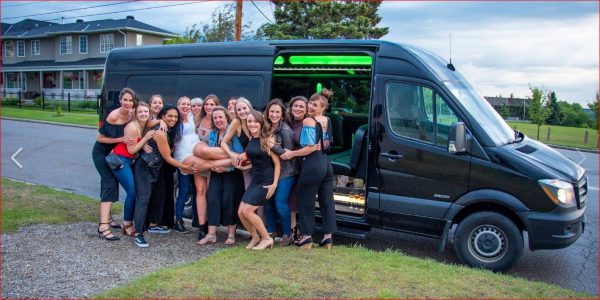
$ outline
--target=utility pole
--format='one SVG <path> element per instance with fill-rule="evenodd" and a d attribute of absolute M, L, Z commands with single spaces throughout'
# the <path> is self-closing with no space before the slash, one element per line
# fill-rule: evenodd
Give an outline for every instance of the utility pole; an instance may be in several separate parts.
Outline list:
<path fill-rule="evenodd" d="M 236 0 L 236 11 L 235 30 L 235 41 L 240 41 L 241 39 L 241 31 L 242 25 L 241 27 L 242 21 L 242 0 Z"/>

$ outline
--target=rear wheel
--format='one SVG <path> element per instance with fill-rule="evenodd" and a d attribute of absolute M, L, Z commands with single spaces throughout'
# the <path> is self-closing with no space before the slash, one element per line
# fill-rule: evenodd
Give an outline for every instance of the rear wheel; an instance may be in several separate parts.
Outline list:
<path fill-rule="evenodd" d="M 519 258 L 523 250 L 523 238 L 520 230 L 510 219 L 501 214 L 493 212 L 479 212 L 468 216 L 463 221 L 459 223 L 454 235 L 454 247 L 457 255 L 460 261 L 471 266 L 483 268 L 495 271 L 505 270 L 511 267 Z"/>

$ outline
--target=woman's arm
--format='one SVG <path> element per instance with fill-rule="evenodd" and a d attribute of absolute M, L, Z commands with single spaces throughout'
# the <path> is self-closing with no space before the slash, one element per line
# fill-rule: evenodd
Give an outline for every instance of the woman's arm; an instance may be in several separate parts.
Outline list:
<path fill-rule="evenodd" d="M 129 153 L 130 154 L 134 154 L 138 152 L 153 136 L 155 132 L 155 130 L 151 130 L 146 133 L 146 134 L 141 140 L 136 143 L 133 143 L 129 145 L 127 145 L 127 149 Z M 138 133 L 138 129 L 137 129 L 135 124 L 133 123 L 129 123 L 125 128 L 125 136 L 130 138 L 133 141 L 137 140 L 138 136 L 139 137 Z"/>
<path fill-rule="evenodd" d="M 270 154 L 272 160 L 274 164 L 274 177 L 273 182 L 271 185 L 263 186 L 263 188 L 267 188 L 268 189 L 266 199 L 269 199 L 275 192 L 277 187 L 281 169 L 279 156 L 276 153 L 272 152 Z"/>
<path fill-rule="evenodd" d="M 295 157 L 304 156 L 306 156 L 312 153 L 317 150 L 317 144 L 313 145 L 308 145 L 296 150 L 288 150 L 283 154 L 281 156 L 282 159 L 286 159 L 287 160 L 291 159 Z M 316 124 L 315 121 L 311 118 L 305 118 L 303 121 L 303 126 L 313 127 L 317 125 Z M 320 137 L 316 137 L 317 141 Z"/>
<path fill-rule="evenodd" d="M 104 135 L 100 133 L 98 133 L 97 136 L 97 141 L 101 143 L 108 144 L 115 144 L 123 142 L 124 143 L 128 145 L 128 144 L 132 143 L 132 140 L 125 136 L 117 138 L 113 138 L 107 137 Z"/>
<path fill-rule="evenodd" d="M 185 165 L 179 162 L 172 157 L 170 148 L 168 144 L 166 133 L 161 131 L 157 131 L 153 137 L 157 144 L 159 152 L 165 161 L 171 165 L 184 171 L 187 173 L 195 173 L 197 170 L 190 165 Z"/>
<path fill-rule="evenodd" d="M 241 129 L 241 123 L 236 119 L 231 123 L 227 132 L 223 138 L 221 142 L 221 146 L 220 146 L 224 151 L 225 153 L 229 155 L 231 159 L 235 162 L 235 160 L 239 160 L 239 155 L 231 150 L 228 144 L 231 140 L 232 139 L 234 134 L 240 129 Z"/>

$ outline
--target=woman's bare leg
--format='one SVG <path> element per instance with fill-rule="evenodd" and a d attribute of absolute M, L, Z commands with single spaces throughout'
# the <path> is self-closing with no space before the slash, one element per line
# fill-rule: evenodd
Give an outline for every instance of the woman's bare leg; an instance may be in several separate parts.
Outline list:
<path fill-rule="evenodd" d="M 204 142 L 198 142 L 194 147 L 193 152 L 194 156 L 207 160 L 216 160 L 220 159 L 229 158 L 229 155 L 228 155 L 224 152 L 222 148 L 218 147 L 212 147 L 208 146 L 208 144 Z"/>
<path fill-rule="evenodd" d="M 254 206 L 247 204 L 244 207 L 243 212 L 246 219 L 255 229 L 262 238 L 266 240 L 271 238 L 270 237 L 266 228 L 261 218 L 256 214 L 257 206 Z"/>
<path fill-rule="evenodd" d="M 202 225 L 206 224 L 207 220 L 206 211 L 207 213 L 207 202 L 206 198 L 207 182 L 207 178 L 202 176 L 198 174 L 194 174 L 194 181 L 196 189 L 196 204 L 197 208 L 198 220 L 199 224 Z"/>
<path fill-rule="evenodd" d="M 228 167 L 232 165 L 230 158 L 215 160 L 207 160 L 194 156 L 188 156 L 182 163 L 186 165 L 190 165 L 198 171 L 196 172 L 203 172 L 208 171 L 216 167 Z"/>

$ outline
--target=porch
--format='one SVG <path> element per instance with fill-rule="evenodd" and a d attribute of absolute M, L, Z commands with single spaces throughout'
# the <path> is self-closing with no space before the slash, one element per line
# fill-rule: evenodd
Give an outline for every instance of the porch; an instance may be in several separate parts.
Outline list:
<path fill-rule="evenodd" d="M 43 95 L 44 98 L 50 100 L 65 100 L 69 98 L 72 100 L 90 100 L 94 99 L 99 95 L 102 76 L 102 70 L 82 70 L 78 71 L 51 71 L 21 72 L 2 72 L 2 84 L 0 90 L 3 99 L 13 99 L 32 100 Z"/>

